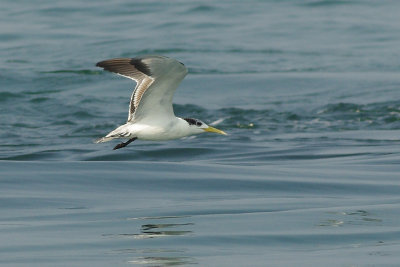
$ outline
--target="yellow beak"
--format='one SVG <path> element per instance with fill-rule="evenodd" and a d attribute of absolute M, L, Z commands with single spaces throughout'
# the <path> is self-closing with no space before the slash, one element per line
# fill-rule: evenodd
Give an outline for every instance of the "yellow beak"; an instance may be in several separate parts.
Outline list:
<path fill-rule="evenodd" d="M 228 134 L 223 131 L 218 129 L 217 129 L 213 127 L 209 127 L 204 129 L 203 130 L 207 132 L 212 132 L 224 135 L 226 135 Z"/>

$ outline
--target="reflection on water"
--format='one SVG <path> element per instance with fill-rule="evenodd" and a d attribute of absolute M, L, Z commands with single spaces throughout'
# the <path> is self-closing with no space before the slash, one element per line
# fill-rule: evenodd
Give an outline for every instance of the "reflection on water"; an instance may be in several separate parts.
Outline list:
<path fill-rule="evenodd" d="M 173 249 L 159 248 L 161 249 L 156 248 L 138 249 L 131 248 L 127 249 L 121 249 L 115 250 L 108 254 L 145 254 L 164 253 L 184 253 L 188 250 L 186 249 L 180 249 L 182 250 Z"/>
<path fill-rule="evenodd" d="M 149 237 L 167 236 L 174 235 L 183 235 L 187 234 L 192 233 L 192 231 L 186 230 L 161 230 L 164 228 L 174 228 L 182 226 L 193 225 L 193 223 L 185 223 L 181 224 L 150 224 L 142 225 L 141 230 L 142 235 L 146 235 Z"/>
<path fill-rule="evenodd" d="M 328 213 L 336 216 L 336 218 L 330 218 L 322 221 L 317 225 L 320 226 L 328 226 L 335 227 L 349 225 L 364 225 L 373 223 L 379 226 L 382 222 L 382 220 L 378 218 L 375 218 L 370 212 L 363 210 L 355 210 L 357 211 L 341 212 L 330 212 Z"/>
<path fill-rule="evenodd" d="M 139 255 L 135 259 L 127 260 L 127 264 L 145 265 L 156 266 L 175 266 L 191 264 L 197 264 L 196 260 L 192 257 L 184 256 L 180 256 L 188 250 L 186 249 L 179 250 L 171 249 L 166 249 L 160 248 L 162 249 L 124 249 L 113 251 L 112 255 L 113 254 L 130 254 Z"/>
<path fill-rule="evenodd" d="M 128 263 L 133 264 L 151 265 L 154 266 L 176 266 L 190 264 L 196 264 L 196 262 L 193 258 L 189 257 L 139 257 L 135 260 L 128 261 Z"/>
<path fill-rule="evenodd" d="M 144 239 L 160 237 L 171 236 L 177 236 L 186 235 L 192 233 L 192 231 L 190 230 L 163 230 L 165 229 L 182 227 L 186 226 L 195 225 L 192 223 L 178 223 L 174 224 L 173 223 L 169 224 L 145 224 L 141 226 L 141 228 L 140 233 L 125 233 L 116 235 L 120 237 L 134 238 L 137 239 Z M 102 235 L 104 236 L 116 236 L 113 235 Z"/>
<path fill-rule="evenodd" d="M 144 220 L 149 221 L 150 219 L 152 223 L 141 224 L 139 233 L 126 233 L 111 235 L 103 235 L 118 238 L 131 238 L 136 240 L 132 245 L 136 248 L 121 249 L 113 252 L 115 253 L 126 254 L 135 254 L 136 258 L 125 261 L 129 264 L 132 264 L 154 266 L 175 266 L 193 264 L 197 264 L 196 260 L 192 257 L 186 255 L 187 249 L 185 248 L 180 249 L 158 248 L 148 248 L 155 244 L 150 243 L 142 244 L 140 240 L 148 240 L 153 238 L 168 237 L 174 236 L 174 237 L 187 235 L 194 232 L 186 228 L 195 225 L 191 222 L 178 222 L 174 223 L 169 221 L 180 219 L 186 219 L 191 216 L 163 216 L 161 217 L 152 217 L 130 218 L 127 220 Z M 146 246 L 146 248 L 139 248 L 142 246 Z"/>
<path fill-rule="evenodd" d="M 157 216 L 141 217 L 135 217 L 129 218 L 126 220 L 152 220 L 169 219 L 178 219 L 192 217 L 188 215 L 184 215 L 182 216 Z"/>

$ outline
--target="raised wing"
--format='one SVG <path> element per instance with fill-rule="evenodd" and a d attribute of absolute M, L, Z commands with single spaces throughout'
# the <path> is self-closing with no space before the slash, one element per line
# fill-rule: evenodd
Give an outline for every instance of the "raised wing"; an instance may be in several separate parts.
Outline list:
<path fill-rule="evenodd" d="M 105 70 L 116 73 L 120 75 L 133 80 L 136 81 L 136 86 L 131 96 L 131 99 L 129 109 L 128 121 L 132 120 L 136 109 L 138 105 L 143 94 L 152 83 L 155 80 L 151 77 L 151 73 L 148 67 L 141 63 L 139 59 L 123 58 L 116 58 L 112 59 L 103 61 L 97 63 L 96 66 L 101 67 Z"/>
<path fill-rule="evenodd" d="M 135 120 L 136 121 L 149 118 L 155 116 L 158 118 L 165 116 L 174 116 L 172 105 L 172 100 L 174 92 L 187 73 L 187 69 L 182 63 L 170 58 L 162 56 L 146 56 L 134 58 L 117 58 L 98 62 L 96 66 L 101 67 L 108 71 L 114 72 L 122 76 L 135 80 L 137 84 L 131 98 L 128 118 L 128 122 Z"/>

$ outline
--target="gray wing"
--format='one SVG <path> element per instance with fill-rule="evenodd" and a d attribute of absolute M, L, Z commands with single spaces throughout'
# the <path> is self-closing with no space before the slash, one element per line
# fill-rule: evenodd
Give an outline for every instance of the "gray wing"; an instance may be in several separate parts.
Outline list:
<path fill-rule="evenodd" d="M 159 118 L 165 116 L 174 116 L 172 105 L 172 100 L 174 92 L 187 73 L 186 67 L 181 63 L 171 58 L 160 56 L 146 56 L 134 58 L 117 58 L 98 62 L 96 66 L 101 67 L 105 70 L 113 72 L 136 81 L 136 87 L 132 94 L 129 109 L 128 122 L 130 121 L 148 118 L 155 116 Z"/>

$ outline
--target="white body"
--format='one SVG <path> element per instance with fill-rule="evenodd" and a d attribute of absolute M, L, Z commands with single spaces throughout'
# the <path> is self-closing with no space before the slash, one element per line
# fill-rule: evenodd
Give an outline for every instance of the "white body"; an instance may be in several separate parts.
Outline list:
<path fill-rule="evenodd" d="M 133 123 L 128 121 L 126 124 L 120 126 L 103 138 L 109 140 L 103 140 L 106 141 L 116 138 L 111 136 L 122 135 L 121 138 L 131 138 L 136 137 L 140 140 L 159 141 L 178 139 L 187 136 L 204 132 L 204 130 L 193 127 L 187 127 L 188 123 L 184 120 L 175 116 L 173 120 L 161 121 L 147 121 L 145 120 Z"/>

